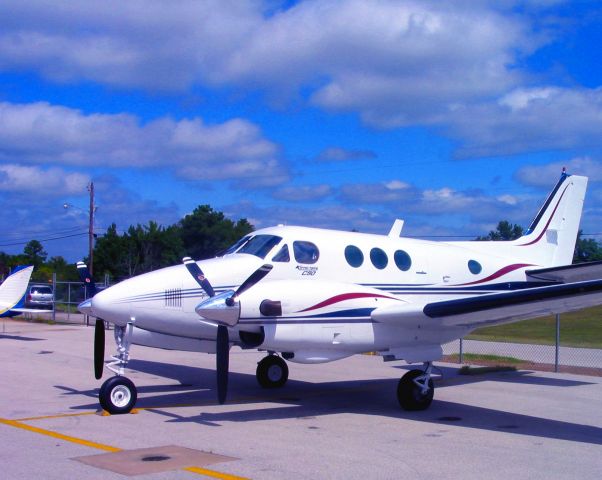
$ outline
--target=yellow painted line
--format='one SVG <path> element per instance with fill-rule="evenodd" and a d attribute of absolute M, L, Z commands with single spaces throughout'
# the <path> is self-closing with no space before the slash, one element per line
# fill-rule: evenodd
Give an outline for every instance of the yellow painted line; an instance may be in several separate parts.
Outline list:
<path fill-rule="evenodd" d="M 118 452 L 124 450 L 119 448 L 71 436 L 29 425 L 16 420 L 12 420 L 0 418 L 0 424 L 6 425 L 32 432 L 73 443 L 109 452 Z M 198 467 L 188 467 L 182 469 L 189 472 L 223 480 L 248 480 L 247 478 L 223 473 Z M 38 417 L 41 418 L 59 418 L 62 416 L 58 416 Z"/>
<path fill-rule="evenodd" d="M 241 477 L 229 474 L 214 471 L 198 467 L 186 467 L 188 468 L 183 468 L 183 470 L 194 473 L 208 476 L 212 478 L 216 478 L 222 480 L 250 480 L 245 477 Z"/>
<path fill-rule="evenodd" d="M 86 416 L 98 414 L 98 411 L 87 411 L 89 412 L 69 413 L 61 414 L 44 416 L 32 417 L 28 417 L 16 419 L 14 420 L 18 422 L 33 421 L 51 419 L 63 418 L 83 416 Z"/>
<path fill-rule="evenodd" d="M 121 451 L 121 449 L 114 447 L 66 435 L 56 432 L 36 427 L 17 421 L 0 418 L 0 423 L 43 435 L 77 444 L 106 451 L 113 452 Z"/>

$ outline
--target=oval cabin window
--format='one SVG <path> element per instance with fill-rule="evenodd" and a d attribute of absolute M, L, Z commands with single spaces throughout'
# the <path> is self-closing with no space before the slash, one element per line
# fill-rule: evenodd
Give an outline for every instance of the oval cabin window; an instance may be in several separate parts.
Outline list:
<path fill-rule="evenodd" d="M 353 245 L 350 245 L 346 247 L 344 252 L 346 260 L 351 267 L 357 268 L 362 265 L 364 260 L 364 256 L 361 250 L 357 247 Z"/>
<path fill-rule="evenodd" d="M 477 274 L 481 273 L 482 269 L 482 267 L 480 263 L 475 260 L 469 260 L 468 265 L 469 271 L 473 274 L 477 275 Z"/>
<path fill-rule="evenodd" d="M 388 262 L 388 258 L 386 254 L 382 249 L 378 248 L 373 248 L 370 252 L 370 258 L 373 265 L 378 269 L 383 269 L 387 266 Z"/>
<path fill-rule="evenodd" d="M 402 271 L 408 271 L 412 264 L 411 258 L 408 253 L 402 250 L 397 250 L 394 254 L 394 260 L 397 267 Z"/>

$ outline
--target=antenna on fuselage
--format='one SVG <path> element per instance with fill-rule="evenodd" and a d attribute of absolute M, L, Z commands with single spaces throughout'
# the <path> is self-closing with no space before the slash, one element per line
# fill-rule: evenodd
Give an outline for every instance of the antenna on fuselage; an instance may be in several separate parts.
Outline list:
<path fill-rule="evenodd" d="M 392 238 L 397 238 L 401 236 L 401 234 L 404 224 L 404 220 L 398 219 L 396 219 L 390 230 L 388 236 Z"/>

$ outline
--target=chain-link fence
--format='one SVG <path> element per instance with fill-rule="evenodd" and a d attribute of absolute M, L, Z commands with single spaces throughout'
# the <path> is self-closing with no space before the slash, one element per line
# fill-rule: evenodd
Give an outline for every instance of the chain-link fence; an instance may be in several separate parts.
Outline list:
<path fill-rule="evenodd" d="M 48 283 L 38 282 L 34 281 L 30 282 L 28 289 L 33 285 L 47 285 L 52 287 L 53 295 L 54 298 L 51 311 L 49 311 L 47 306 L 40 307 L 40 313 L 34 311 L 24 314 L 24 318 L 33 319 L 49 320 L 55 323 L 89 323 L 89 319 L 78 311 L 77 307 L 85 298 L 85 290 L 81 282 L 77 281 L 58 281 L 54 273 L 52 281 Z M 105 278 L 104 283 L 96 283 L 98 289 L 102 289 L 108 287 L 108 278 Z M 25 304 L 33 310 L 36 310 L 35 306 Z"/>
<path fill-rule="evenodd" d="M 543 340 L 539 338 L 530 344 L 526 338 L 520 341 L 508 341 L 501 333 L 498 339 L 490 338 L 483 340 L 469 337 L 464 339 L 451 342 L 443 346 L 446 360 L 467 365 L 485 365 L 514 366 L 518 368 L 530 368 L 536 370 L 589 374 L 602 376 L 602 347 L 589 346 L 597 335 L 590 335 L 590 342 L 584 342 L 587 346 L 575 346 L 573 341 L 563 341 L 562 334 L 562 316 L 558 314 L 546 337 L 550 340 Z M 600 321 L 600 329 L 602 329 L 602 321 Z"/>
<path fill-rule="evenodd" d="M 590 374 L 602 376 L 602 319 L 597 319 L 587 328 L 580 327 L 579 337 L 573 330 L 567 341 L 563 336 L 563 317 L 559 315 L 544 328 L 544 332 L 531 340 L 527 334 L 518 341 L 509 340 L 503 333 L 488 333 L 486 340 L 476 334 L 443 345 L 445 360 L 467 365 L 491 365 L 512 366 L 537 370 Z M 81 282 L 59 281 L 53 274 L 54 308 L 51 313 L 41 314 L 26 314 L 30 318 L 37 316 L 42 316 L 59 323 L 88 323 L 89 319 L 77 311 L 77 305 L 83 301 L 85 293 Z M 104 288 L 109 285 L 106 277 L 104 283 L 97 283 L 97 288 Z M 567 314 L 565 326 L 573 322 Z"/>

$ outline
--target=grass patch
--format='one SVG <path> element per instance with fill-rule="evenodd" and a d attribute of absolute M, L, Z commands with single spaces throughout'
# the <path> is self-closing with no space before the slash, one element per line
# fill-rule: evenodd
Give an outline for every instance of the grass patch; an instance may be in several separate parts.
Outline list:
<path fill-rule="evenodd" d="M 487 354 L 483 354 L 463 353 L 463 363 L 474 363 L 489 364 L 496 363 L 502 365 L 512 364 L 516 365 L 524 363 L 524 360 L 518 359 L 513 357 L 493 355 Z M 453 354 L 445 356 L 446 361 L 451 361 L 459 364 L 459 354 Z"/>
<path fill-rule="evenodd" d="M 555 330 L 556 326 L 555 315 L 541 318 L 492 327 L 487 327 L 476 330 L 465 338 L 475 340 L 551 345 L 555 345 Z M 575 312 L 562 314 L 560 318 L 560 344 L 566 346 L 588 348 L 602 348 L 602 305 Z"/>
<path fill-rule="evenodd" d="M 524 361 L 513 357 L 493 355 L 489 354 L 477 354 L 467 353 L 463 355 L 463 361 L 464 365 L 459 369 L 459 374 L 464 375 L 472 375 L 496 372 L 517 371 L 517 366 L 525 364 Z M 458 353 L 444 356 L 443 360 L 448 362 L 459 363 L 460 359 Z M 476 364 L 480 366 L 467 365 L 465 364 Z"/>

